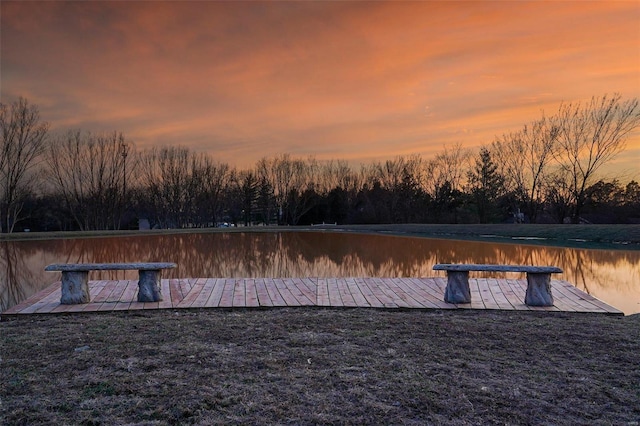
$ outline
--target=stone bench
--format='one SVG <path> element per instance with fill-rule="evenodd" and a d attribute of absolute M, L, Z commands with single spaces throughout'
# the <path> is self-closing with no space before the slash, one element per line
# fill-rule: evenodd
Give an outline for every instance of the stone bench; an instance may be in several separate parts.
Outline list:
<path fill-rule="evenodd" d="M 137 300 L 140 302 L 153 302 L 162 301 L 161 286 L 161 275 L 163 269 L 171 269 L 177 266 L 175 263 L 91 263 L 89 264 L 53 264 L 45 267 L 45 271 L 62 271 L 61 304 L 77 304 L 90 302 L 90 296 L 88 282 L 88 277 L 89 271 L 100 270 L 139 270 L 139 288 Z"/>
<path fill-rule="evenodd" d="M 562 269 L 557 267 L 547 266 L 507 265 L 475 264 L 435 264 L 432 270 L 442 270 L 447 271 L 447 283 L 445 294 L 444 301 L 450 303 L 471 303 L 471 298 L 468 277 L 470 271 L 507 272 L 523 272 L 527 273 L 527 287 L 525 300 L 525 304 L 531 306 L 553 306 L 553 298 L 550 285 L 550 277 L 552 273 L 563 273 Z"/>

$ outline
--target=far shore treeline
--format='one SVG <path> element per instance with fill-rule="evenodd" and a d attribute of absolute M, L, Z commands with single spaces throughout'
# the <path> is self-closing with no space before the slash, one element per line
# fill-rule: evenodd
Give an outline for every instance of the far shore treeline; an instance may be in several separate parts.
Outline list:
<path fill-rule="evenodd" d="M 1 145 L 0 170 L 0 208 L 2 232 L 33 231 L 136 229 L 142 224 L 160 228 L 181 228 L 235 225 L 303 225 L 323 223 L 353 224 L 390 223 L 640 223 L 640 185 L 635 180 L 627 181 L 624 176 L 602 178 L 602 166 L 624 151 L 629 136 L 639 128 L 640 116 L 639 99 L 623 100 L 621 95 L 595 97 L 585 103 L 561 103 L 556 113 L 530 122 L 517 131 L 497 136 L 493 142 L 474 151 L 451 145 L 432 158 L 411 155 L 355 166 L 341 159 L 325 161 L 282 154 L 262 158 L 252 168 L 240 169 L 215 160 L 216 156 L 173 145 L 140 150 L 120 132 L 95 134 L 79 128 L 56 134 L 49 131 L 49 124 L 40 117 L 39 108 L 22 98 L 0 106 Z"/>

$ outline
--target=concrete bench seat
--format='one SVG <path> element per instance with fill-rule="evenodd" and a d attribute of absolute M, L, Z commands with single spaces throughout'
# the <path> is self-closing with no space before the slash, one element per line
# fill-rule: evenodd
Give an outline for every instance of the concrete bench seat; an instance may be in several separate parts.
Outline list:
<path fill-rule="evenodd" d="M 139 288 L 137 300 L 140 302 L 153 302 L 162 301 L 161 286 L 160 286 L 162 270 L 176 268 L 176 263 L 159 262 L 151 263 L 96 263 L 74 264 L 53 264 L 45 267 L 45 271 L 53 272 L 58 271 L 62 272 L 61 304 L 77 304 L 90 302 L 90 297 L 88 283 L 88 275 L 90 271 L 101 270 L 139 270 Z"/>
<path fill-rule="evenodd" d="M 447 271 L 447 284 L 444 299 L 446 303 L 471 303 L 471 298 L 468 279 L 469 271 L 504 272 L 523 272 L 527 274 L 527 287 L 525 300 L 525 304 L 532 306 L 553 306 L 553 298 L 550 285 L 550 277 L 552 273 L 563 273 L 561 268 L 550 266 L 510 265 L 474 264 L 435 264 L 432 270 L 442 270 Z"/>

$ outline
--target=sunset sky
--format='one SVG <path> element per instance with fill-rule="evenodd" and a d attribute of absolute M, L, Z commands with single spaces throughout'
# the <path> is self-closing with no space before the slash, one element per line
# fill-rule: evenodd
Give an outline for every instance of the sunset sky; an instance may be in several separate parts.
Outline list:
<path fill-rule="evenodd" d="M 179 145 L 213 153 L 216 159 L 241 167 L 251 166 L 260 158 L 281 153 L 365 162 L 416 153 L 428 158 L 452 143 L 474 148 L 492 142 L 497 135 L 521 129 L 524 124 L 555 112 L 562 101 L 578 101 L 618 92 L 626 99 L 640 97 L 640 2 L 497 2 L 218 2 L 210 1 L 188 2 L 88 2 L 1 2 L 1 97 L 4 104 L 22 95 L 40 107 L 42 117 L 57 131 L 78 128 L 95 132 L 119 130 L 140 149 L 156 145 Z M 640 161 L 640 132 L 635 132 L 624 155 L 617 160 L 620 168 L 637 172 Z"/>

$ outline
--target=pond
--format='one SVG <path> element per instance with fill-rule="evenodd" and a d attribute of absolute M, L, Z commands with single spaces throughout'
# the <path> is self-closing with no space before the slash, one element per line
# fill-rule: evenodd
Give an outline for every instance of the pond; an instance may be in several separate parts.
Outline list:
<path fill-rule="evenodd" d="M 333 232 L 233 232 L 229 233 L 202 233 L 46 240 L 42 241 L 0 241 L 0 311 L 9 308 L 59 279 L 59 273 L 44 272 L 44 266 L 53 263 L 129 262 L 169 261 L 177 263 L 179 268 L 164 272 L 164 278 L 217 277 L 320 277 L 347 276 L 404 277 L 444 276 L 443 272 L 432 271 L 432 266 L 437 263 L 481 263 L 549 265 L 558 266 L 566 271 L 557 278 L 569 281 L 580 289 L 606 302 L 628 314 L 640 313 L 640 251 L 608 250 L 595 250 L 393 236 L 356 234 Z M 137 279 L 137 271 L 92 272 L 91 279 Z M 524 277 L 523 274 L 494 274 L 490 276 Z M 473 272 L 472 276 L 488 276 Z"/>

